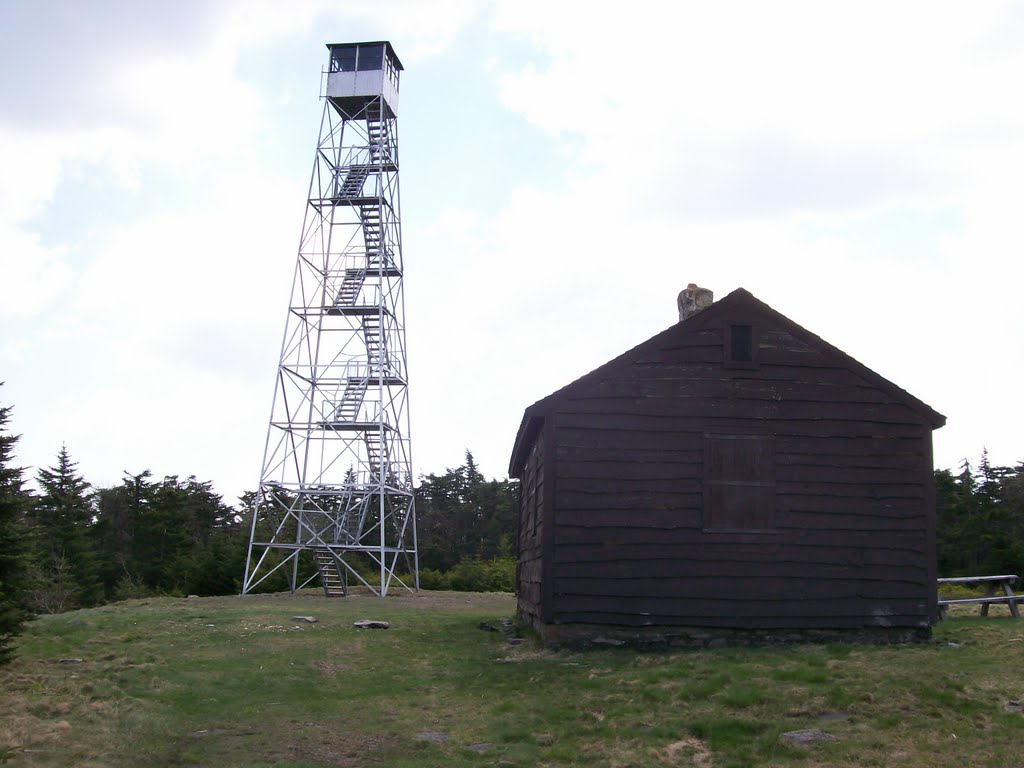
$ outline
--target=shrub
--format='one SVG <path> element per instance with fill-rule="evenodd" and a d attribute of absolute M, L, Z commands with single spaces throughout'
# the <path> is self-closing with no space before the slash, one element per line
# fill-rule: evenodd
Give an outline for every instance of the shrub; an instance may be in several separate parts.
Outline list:
<path fill-rule="evenodd" d="M 443 574 L 428 569 L 420 575 L 421 587 L 429 589 L 447 589 L 455 591 L 488 592 L 513 592 L 515 587 L 515 560 L 511 557 L 500 557 L 489 560 L 471 559 L 462 561 L 449 571 Z"/>

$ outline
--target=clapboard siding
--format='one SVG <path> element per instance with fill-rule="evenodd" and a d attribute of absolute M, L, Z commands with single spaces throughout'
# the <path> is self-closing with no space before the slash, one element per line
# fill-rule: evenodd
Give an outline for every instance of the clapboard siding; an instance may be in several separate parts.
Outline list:
<path fill-rule="evenodd" d="M 932 501 L 931 432 L 944 417 L 740 290 L 709 309 L 649 340 L 528 409 L 532 437 L 522 475 L 524 486 L 543 471 L 548 504 L 542 565 L 522 569 L 520 604 L 534 600 L 539 577 L 543 621 L 649 626 L 824 629 L 927 626 L 934 613 L 934 513 Z M 756 339 L 754 361 L 730 364 L 724 352 L 730 324 L 751 325 Z M 728 499 L 757 498 L 757 515 L 719 516 Z M 710 480 L 704 463 L 712 455 L 718 467 Z M 526 456 L 527 445 L 517 443 L 516 454 Z M 729 530 L 745 524 L 760 530 Z"/>
<path fill-rule="evenodd" d="M 775 416 L 766 408 L 764 412 L 746 417 L 717 414 L 711 409 L 696 412 L 695 416 L 689 418 L 673 415 L 614 413 L 580 413 L 567 409 L 562 416 L 564 426 L 588 428 L 595 431 L 628 434 L 638 432 L 679 434 L 693 430 L 696 421 L 701 421 L 701 428 L 712 427 L 721 431 L 749 429 L 756 425 L 764 428 L 770 423 L 774 426 Z M 787 422 L 785 436 L 846 439 L 850 437 L 872 438 L 882 435 L 888 438 L 903 438 L 914 439 L 920 437 L 920 424 L 894 424 L 876 420 L 810 418 L 805 420 L 793 419 Z"/>
<path fill-rule="evenodd" d="M 702 432 L 697 425 L 687 422 L 682 429 L 653 431 L 627 424 L 622 428 L 610 430 L 586 419 L 578 426 L 572 426 L 563 418 L 558 429 L 557 456 L 573 458 L 573 449 L 583 449 L 586 453 L 580 455 L 598 457 L 603 452 L 616 452 L 617 457 L 653 455 L 661 455 L 670 452 L 701 452 L 703 448 Z M 887 457 L 895 457 L 921 465 L 920 431 L 906 436 L 842 433 L 796 434 L 784 424 L 773 421 L 772 426 L 776 434 L 777 450 L 780 455 L 805 456 L 811 461 L 818 457 L 830 458 L 843 462 L 850 460 L 862 461 L 873 458 L 889 467 Z M 877 462 L 868 466 L 880 466 Z"/>
<path fill-rule="evenodd" d="M 919 490 L 912 497 L 920 497 L 920 483 L 908 483 L 908 470 L 920 470 L 920 461 L 898 461 L 891 463 L 876 455 L 872 462 L 845 463 L 838 459 L 823 461 L 818 457 L 785 454 L 781 461 L 776 457 L 776 474 L 779 482 L 803 483 L 812 467 L 817 486 L 854 484 L 860 488 L 866 479 L 880 486 L 905 488 L 910 485 Z M 565 456 L 559 451 L 559 479 L 597 479 L 612 476 L 618 479 L 663 480 L 677 478 L 682 474 L 698 476 L 702 458 L 699 452 L 681 452 L 675 456 L 659 455 L 644 451 L 642 457 L 629 455 L 625 449 L 620 449 L 624 457 L 616 461 L 609 459 L 595 449 L 593 460 L 585 460 L 585 449 L 580 449 L 575 456 Z"/>
<path fill-rule="evenodd" d="M 545 467 L 544 460 L 543 441 L 537 440 L 532 447 L 527 464 L 527 477 L 520 487 L 517 574 L 517 587 L 519 611 L 522 618 L 531 623 L 539 623 L 542 604 L 542 587 L 544 579 L 543 539 Z"/>
<path fill-rule="evenodd" d="M 710 416 L 717 418 L 750 419 L 770 418 L 778 420 L 808 421 L 815 422 L 822 420 L 891 425 L 898 424 L 919 425 L 919 420 L 907 407 L 889 403 L 811 402 L 784 402 L 773 397 L 706 397 L 700 398 L 645 395 L 638 397 L 586 397 L 574 398 L 567 404 L 566 413 L 580 414 L 623 415 L 630 417 L 670 417 L 677 420 L 705 419 Z"/>
<path fill-rule="evenodd" d="M 866 532 L 828 531 L 821 532 L 791 531 L 780 545 L 781 535 L 752 535 L 748 541 L 740 541 L 732 534 L 706 534 L 695 528 L 660 528 L 651 533 L 642 528 L 604 527 L 560 527 L 556 530 L 554 562 L 585 560 L 604 561 L 611 556 L 653 558 L 670 556 L 683 558 L 691 562 L 743 562 L 755 567 L 761 564 L 783 560 L 794 562 L 825 563 L 840 561 L 853 565 L 880 562 L 896 565 L 911 562 L 926 555 L 927 550 L 921 538 L 913 532 L 894 533 L 881 544 L 875 534 Z"/>
<path fill-rule="evenodd" d="M 635 628 L 654 627 L 684 627 L 705 630 L 713 629 L 734 630 L 815 630 L 819 629 L 856 631 L 869 627 L 890 627 L 894 626 L 929 627 L 929 621 L 921 613 L 916 623 L 909 621 L 904 624 L 892 624 L 886 612 L 892 609 L 889 605 L 854 604 L 842 608 L 846 613 L 837 613 L 833 610 L 821 610 L 828 605 L 820 601 L 800 606 L 787 605 L 787 612 L 773 612 L 770 606 L 759 616 L 737 616 L 730 613 L 728 604 L 719 603 L 716 610 L 709 611 L 707 605 L 695 605 L 687 609 L 677 607 L 670 613 L 651 612 L 633 613 L 598 611 L 559 611 L 558 624 L 607 625 Z"/>
<path fill-rule="evenodd" d="M 778 576 L 769 578 L 729 577 L 690 575 L 675 576 L 670 574 L 661 577 L 615 576 L 605 579 L 583 578 L 560 578 L 555 590 L 560 599 L 606 595 L 618 597 L 631 597 L 642 601 L 648 598 L 718 602 L 722 600 L 729 600 L 741 614 L 758 615 L 757 610 L 748 610 L 745 606 L 767 601 L 826 599 L 839 602 L 846 601 L 897 599 L 919 599 L 922 594 L 923 578 L 909 581 L 869 577 L 858 573 L 856 578 L 810 578 L 805 577 L 788 579 Z"/>
<path fill-rule="evenodd" d="M 857 382 L 850 377 L 835 375 L 833 382 L 789 380 L 781 377 L 776 380 L 750 379 L 735 375 L 710 377 L 707 372 L 701 370 L 701 378 L 692 378 L 691 372 L 682 366 L 670 378 L 661 371 L 656 378 L 640 380 L 622 378 L 605 380 L 594 386 L 593 390 L 569 398 L 575 402 L 597 399 L 676 397 L 713 398 L 729 397 L 740 401 L 764 399 L 775 399 L 785 402 L 792 402 L 797 398 L 808 403 L 840 405 L 846 404 L 889 405 L 893 402 L 886 394 Z"/>
<path fill-rule="evenodd" d="M 919 598 L 896 597 L 878 598 L 861 598 L 854 596 L 845 599 L 823 596 L 802 598 L 787 596 L 776 599 L 767 598 L 753 599 L 745 597 L 744 593 L 721 593 L 710 599 L 685 597 L 645 595 L 559 595 L 556 616 L 563 613 L 615 613 L 625 616 L 655 614 L 667 617 L 675 616 L 688 622 L 714 614 L 724 614 L 730 618 L 786 616 L 801 617 L 810 622 L 799 626 L 824 626 L 829 616 L 849 616 L 874 610 L 885 616 L 886 622 L 892 624 L 903 618 L 919 619 L 925 614 L 927 602 L 919 588 Z M 878 622 L 869 620 L 864 623 L 870 625 Z"/>
<path fill-rule="evenodd" d="M 673 592 L 690 580 L 709 579 L 714 593 L 728 592 L 731 587 L 739 587 L 742 594 L 756 594 L 758 585 L 769 582 L 774 590 L 778 583 L 798 573 L 800 584 L 812 579 L 829 589 L 838 588 L 838 583 L 855 578 L 867 589 L 877 589 L 878 585 L 906 583 L 920 586 L 928 581 L 928 568 L 902 563 L 866 564 L 853 552 L 846 557 L 839 556 L 827 563 L 783 558 L 754 566 L 749 562 L 693 560 L 679 558 L 675 556 L 642 560 L 588 560 L 580 562 L 556 563 L 551 570 L 557 593 L 571 593 L 579 591 L 579 584 L 605 584 L 608 589 L 613 589 L 612 582 L 626 581 L 627 594 L 643 594 L 649 585 L 647 579 L 671 581 Z"/>
<path fill-rule="evenodd" d="M 690 504 L 674 506 L 665 502 L 666 498 L 653 499 L 638 493 L 623 500 L 612 494 L 598 494 L 601 504 L 581 502 L 577 504 L 559 503 L 556 532 L 564 526 L 634 528 L 649 528 L 653 530 L 672 529 L 681 527 L 702 528 L 703 523 L 700 517 L 700 496 L 689 496 Z M 787 529 L 806 530 L 828 530 L 844 523 L 862 521 L 864 530 L 892 528 L 895 532 L 906 525 L 921 525 L 928 516 L 919 501 L 912 506 L 905 504 L 898 510 L 884 500 L 843 500 L 843 504 L 833 504 L 831 497 L 812 497 L 820 500 L 820 504 L 809 503 L 786 505 L 785 499 L 777 500 L 776 527 L 780 532 Z M 628 506 L 627 501 L 631 498 L 643 503 L 644 507 Z M 558 496 L 559 500 L 570 501 L 569 497 Z M 818 517 L 818 524 L 814 526 L 814 517 Z"/>
<path fill-rule="evenodd" d="M 716 570 L 713 563 L 693 563 L 675 558 L 645 562 L 637 560 L 615 560 L 596 563 L 559 563 L 552 570 L 557 595 L 655 595 L 714 598 L 735 588 L 744 599 L 777 598 L 787 594 L 797 599 L 815 596 L 841 598 L 854 596 L 919 596 L 929 569 L 903 566 L 894 569 L 890 566 L 855 567 L 819 564 L 800 566 L 799 577 L 792 561 L 765 564 L 754 573 L 749 569 L 743 572 L 739 562 Z M 909 595 L 899 593 L 908 589 L 913 590 Z"/>

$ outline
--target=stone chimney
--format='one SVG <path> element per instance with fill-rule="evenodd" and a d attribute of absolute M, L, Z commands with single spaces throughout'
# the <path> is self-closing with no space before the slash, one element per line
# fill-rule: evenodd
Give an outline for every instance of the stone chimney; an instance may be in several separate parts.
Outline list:
<path fill-rule="evenodd" d="M 713 302 L 713 292 L 709 289 L 699 287 L 691 282 L 688 287 L 679 293 L 677 301 L 680 322 L 689 318 L 710 306 Z"/>

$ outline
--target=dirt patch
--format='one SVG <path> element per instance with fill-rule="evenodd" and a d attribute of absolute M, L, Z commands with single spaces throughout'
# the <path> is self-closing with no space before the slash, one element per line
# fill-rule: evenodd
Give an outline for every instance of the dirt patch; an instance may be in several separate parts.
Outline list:
<path fill-rule="evenodd" d="M 72 728 L 66 720 L 50 720 L 27 714 L 0 714 L 5 725 L 0 731 L 0 756 L 6 752 L 15 753 L 28 750 L 35 751 L 54 748 L 64 743 L 70 735 Z"/>
<path fill-rule="evenodd" d="M 502 663 L 515 663 L 528 661 L 532 661 L 551 658 L 551 653 L 541 650 L 531 649 L 511 648 L 509 653 L 497 660 Z"/>
<path fill-rule="evenodd" d="M 311 666 L 322 674 L 328 677 L 334 677 L 340 672 L 346 669 L 345 665 L 323 660 L 316 660 L 312 662 Z"/>
<path fill-rule="evenodd" d="M 366 765 L 366 754 L 380 750 L 394 748 L 397 744 L 397 740 L 394 736 L 382 735 L 367 736 L 354 734 L 339 734 L 316 726 L 316 731 L 310 733 L 309 739 L 288 745 L 288 759 L 316 762 L 347 768 Z"/>
<path fill-rule="evenodd" d="M 703 742 L 695 738 L 687 738 L 669 744 L 660 756 L 660 762 L 665 765 L 675 766 L 679 765 L 692 766 L 699 768 L 709 768 L 713 765 L 711 753 Z"/>
<path fill-rule="evenodd" d="M 260 729 L 211 726 L 188 732 L 166 747 L 164 757 L 168 764 L 195 763 L 206 765 L 216 765 L 244 754 L 247 759 L 259 764 L 298 763 L 351 768 L 366 765 L 370 753 L 396 746 L 395 738 L 386 734 L 369 736 L 348 732 L 336 722 L 323 724 L 310 722 L 298 724 L 283 720 L 267 720 Z"/>

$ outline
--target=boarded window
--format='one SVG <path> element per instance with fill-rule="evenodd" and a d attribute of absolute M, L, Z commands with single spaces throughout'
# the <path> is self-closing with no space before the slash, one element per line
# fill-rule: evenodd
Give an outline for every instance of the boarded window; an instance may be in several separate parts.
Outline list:
<path fill-rule="evenodd" d="M 746 435 L 705 435 L 703 485 L 704 509 L 704 528 L 710 530 L 747 531 L 774 530 L 775 483 L 774 440 L 768 436 Z"/>

